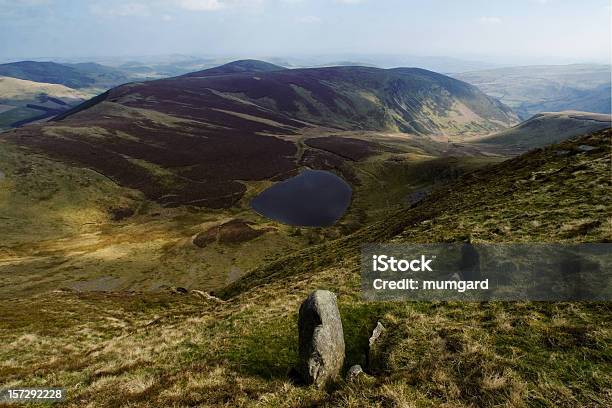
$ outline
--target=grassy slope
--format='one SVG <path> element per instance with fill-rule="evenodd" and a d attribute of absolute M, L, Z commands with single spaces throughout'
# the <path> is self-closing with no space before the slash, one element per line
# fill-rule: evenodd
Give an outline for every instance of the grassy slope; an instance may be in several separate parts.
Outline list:
<path fill-rule="evenodd" d="M 343 164 L 343 168 L 355 175 L 353 206 L 337 226 L 324 229 L 298 229 L 270 221 L 252 212 L 249 203 L 254 196 L 270 185 L 271 181 L 242 181 L 246 188 L 245 196 L 231 208 L 217 210 L 193 207 L 165 208 L 147 199 L 138 191 L 119 187 L 109 179 L 93 171 L 67 165 L 0 140 L 0 170 L 5 175 L 0 184 L 0 218 L 3 222 L 3 234 L 0 240 L 0 297 L 24 296 L 64 287 L 88 290 L 152 290 L 164 285 L 180 286 L 210 290 L 217 289 L 247 271 L 286 253 L 346 234 L 405 205 L 407 194 L 416 189 L 451 179 L 464 172 L 500 158 L 461 157 L 461 149 L 446 151 L 447 145 L 406 136 L 384 137 L 380 135 L 365 133 L 358 135 L 372 143 L 376 140 L 388 146 L 365 160 Z M 192 237 L 216 225 L 237 218 L 248 220 L 257 229 L 267 229 L 266 233 L 248 242 L 237 244 L 217 243 L 202 249 L 192 244 Z M 168 171 L 148 161 L 132 159 L 133 163 L 164 180 Z M 136 214 L 121 221 L 112 221 L 111 210 L 116 208 L 131 208 Z M 80 128 L 74 132 L 80 137 L 96 137 L 96 128 Z M 159 113 L 154 119 L 170 126 L 175 124 Z M 320 137 L 322 132 L 312 132 Z"/>
<path fill-rule="evenodd" d="M 345 237 L 272 262 L 220 293 L 227 301 L 206 300 L 194 295 L 54 293 L 0 302 L 0 337 L 4 345 L 0 352 L 0 386 L 33 385 L 68 386 L 69 406 L 313 406 L 446 406 L 450 407 L 495 406 L 605 407 L 612 403 L 610 306 L 606 304 L 571 303 L 364 303 L 359 299 L 358 248 L 362 242 L 385 241 L 439 242 L 457 240 L 469 235 L 477 242 L 540 242 L 544 241 L 597 242 L 610 240 L 610 131 L 533 152 L 465 177 L 451 187 L 445 187 L 413 209 L 398 211 L 395 216 Z M 368 333 L 379 318 L 388 327 L 382 373 L 353 384 L 340 383 L 326 390 L 298 387 L 287 382 L 286 373 L 297 357 L 296 318 L 299 302 L 315 288 L 328 288 L 338 293 L 347 344 L 347 364 L 363 363 Z M 587 154 L 576 148 L 580 143 L 599 147 Z M 557 156 L 558 149 L 571 151 L 569 155 Z"/>
<path fill-rule="evenodd" d="M 65 287 L 77 287 L 87 290 L 153 289 L 162 285 L 217 287 L 226 283 L 231 270 L 235 275 L 254 267 L 269 257 L 306 245 L 308 237 L 288 237 L 291 227 L 271 225 L 248 209 L 248 200 L 229 210 L 202 210 L 185 208 L 167 209 L 149 201 L 138 191 L 122 188 L 107 178 L 91 170 L 70 166 L 0 140 L 0 219 L 2 223 L 2 236 L 0 240 L 0 297 L 14 297 Z M 271 231 L 253 241 L 242 244 L 240 253 L 234 254 L 236 245 L 212 245 L 202 250 L 191 243 L 191 238 L 199 232 L 233 218 L 242 218 L 256 222 L 258 228 L 272 227 Z M 113 221 L 111 210 L 115 208 L 131 208 L 136 215 L 122 221 Z M 249 186 L 249 197 L 265 186 Z"/>

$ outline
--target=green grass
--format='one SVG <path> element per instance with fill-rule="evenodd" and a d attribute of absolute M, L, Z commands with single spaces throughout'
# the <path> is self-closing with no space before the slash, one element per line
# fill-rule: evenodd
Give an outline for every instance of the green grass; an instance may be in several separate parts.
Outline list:
<path fill-rule="evenodd" d="M 207 406 L 440 407 L 524 407 L 607 407 L 612 403 L 610 305 L 598 303 L 485 302 L 479 303 L 437 302 L 367 303 L 360 298 L 358 246 L 366 242 L 452 242 L 470 235 L 474 242 L 601 242 L 610 240 L 609 165 L 610 132 L 604 132 L 531 153 L 464 176 L 452 184 L 443 186 L 413 209 L 403 209 L 348 236 L 320 244 L 262 265 L 219 293 L 226 301 L 207 300 L 194 295 L 159 293 L 74 294 L 68 291 L 0 301 L 0 338 L 4 345 L 0 352 L 0 386 L 62 385 L 68 388 L 67 406 Z M 376 373 L 349 384 L 342 380 L 323 389 L 293 385 L 285 375 L 296 361 L 298 305 L 313 289 L 328 289 L 337 293 L 347 348 L 347 364 L 364 363 L 367 338 L 378 319 L 388 328 L 381 342 L 382 357 Z M 580 143 L 600 148 L 588 154 L 576 149 Z M 555 155 L 557 148 L 572 152 L 568 156 Z"/>

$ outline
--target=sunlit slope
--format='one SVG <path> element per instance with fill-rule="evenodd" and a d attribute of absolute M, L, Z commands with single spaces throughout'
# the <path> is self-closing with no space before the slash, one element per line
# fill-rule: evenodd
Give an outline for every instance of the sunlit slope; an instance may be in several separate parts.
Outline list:
<path fill-rule="evenodd" d="M 128 76 L 120 70 L 94 63 L 61 64 L 53 62 L 25 61 L 20 61 L 4 64 L 0 64 L 0 76 L 4 76 L 44 83 L 59 84 L 73 89 L 94 88 L 99 89 L 103 88 L 106 89 L 129 81 Z"/>
<path fill-rule="evenodd" d="M 32 120 L 43 119 L 53 116 L 68 110 L 72 107 L 79 104 L 93 96 L 93 94 L 76 90 L 62 85 L 36 82 L 32 81 L 0 76 L 0 130 L 8 129 L 12 127 L 25 124 Z"/>

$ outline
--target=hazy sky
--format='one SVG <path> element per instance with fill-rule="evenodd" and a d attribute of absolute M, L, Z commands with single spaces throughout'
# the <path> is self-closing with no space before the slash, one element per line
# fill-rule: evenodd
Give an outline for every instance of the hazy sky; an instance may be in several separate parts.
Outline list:
<path fill-rule="evenodd" d="M 275 56 L 325 54 L 390 54 L 461 57 L 475 59 L 489 57 L 536 59 L 553 56 L 575 61 L 609 62 L 611 43 L 611 0 L 349 0 L 0 0 L 0 58 L 156 55 L 174 53 L 204 55 Z"/>

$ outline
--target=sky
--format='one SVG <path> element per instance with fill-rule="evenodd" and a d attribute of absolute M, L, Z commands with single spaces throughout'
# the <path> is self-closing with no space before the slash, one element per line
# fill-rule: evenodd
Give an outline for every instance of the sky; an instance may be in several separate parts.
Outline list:
<path fill-rule="evenodd" d="M 611 0 L 314 0 L 0 0 L 0 59 L 24 59 L 37 57 L 66 58 L 105 56 L 137 56 L 175 54 L 255 57 L 260 56 L 284 56 L 374 54 L 442 56 L 477 60 L 535 62 L 553 61 L 611 63 Z"/>

